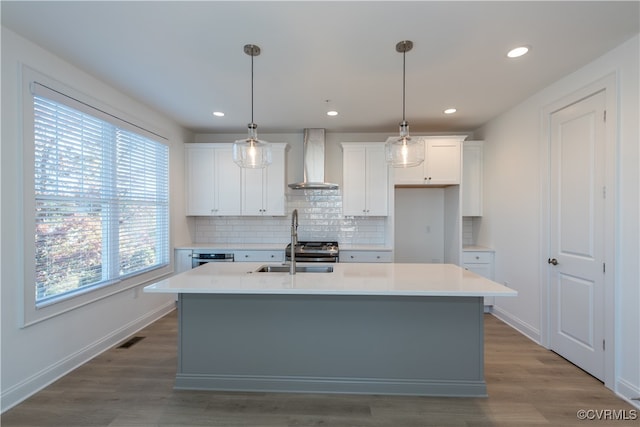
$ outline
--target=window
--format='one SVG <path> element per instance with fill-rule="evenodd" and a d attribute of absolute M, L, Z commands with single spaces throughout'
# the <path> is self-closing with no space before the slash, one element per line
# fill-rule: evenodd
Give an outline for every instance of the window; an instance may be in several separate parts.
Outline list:
<path fill-rule="evenodd" d="M 35 248 L 34 302 L 36 307 L 44 306 L 111 285 L 169 264 L 169 147 L 149 137 L 149 133 L 111 115 L 41 84 L 33 82 L 34 190 Z"/>

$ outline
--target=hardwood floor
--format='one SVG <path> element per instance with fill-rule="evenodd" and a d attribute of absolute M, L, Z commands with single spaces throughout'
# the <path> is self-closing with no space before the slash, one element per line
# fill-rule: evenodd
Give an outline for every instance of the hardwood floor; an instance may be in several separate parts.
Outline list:
<path fill-rule="evenodd" d="M 515 426 L 640 426 L 640 420 L 615 420 L 610 419 L 578 420 L 578 410 L 611 410 L 630 418 L 638 412 L 592 377 L 555 354 L 535 344 L 491 315 L 485 315 L 485 372 L 489 398 L 440 398 L 426 397 L 214 392 L 173 390 L 176 361 L 176 314 L 174 311 L 135 335 L 146 337 L 128 348 L 113 348 L 48 387 L 1 416 L 2 427 L 88 426 L 223 426 L 296 427 L 300 426 L 398 427 L 429 426 L 454 427 Z"/>

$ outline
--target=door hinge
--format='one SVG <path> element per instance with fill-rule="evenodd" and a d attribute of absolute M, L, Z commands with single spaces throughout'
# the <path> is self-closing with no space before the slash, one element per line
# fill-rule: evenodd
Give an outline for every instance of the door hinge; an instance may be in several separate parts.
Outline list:
<path fill-rule="evenodd" d="M 602 348 L 604 352 L 605 349 L 605 340 L 603 339 L 602 344 Z"/>
<path fill-rule="evenodd" d="M 607 193 L 607 188 L 608 187 L 604 186 L 602 188 L 602 195 L 603 199 L 606 199 Z"/>
<path fill-rule="evenodd" d="M 603 273 L 606 273 L 606 263 L 603 263 Z"/>
<path fill-rule="evenodd" d="M 603 116 L 603 121 L 606 122 L 607 111 L 605 110 L 604 109 Z"/>

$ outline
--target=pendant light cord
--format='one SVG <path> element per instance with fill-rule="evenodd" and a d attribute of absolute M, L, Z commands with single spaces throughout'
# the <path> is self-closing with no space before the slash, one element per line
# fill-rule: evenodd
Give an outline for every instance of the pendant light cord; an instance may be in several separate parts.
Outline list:
<path fill-rule="evenodd" d="M 251 55 L 251 122 L 253 125 L 254 121 L 254 114 L 253 116 L 254 108 L 254 55 Z"/>
<path fill-rule="evenodd" d="M 403 123 L 405 120 L 405 97 L 406 89 L 405 91 L 406 83 L 406 50 L 407 49 L 403 50 L 403 100 L 402 98 L 403 106 Z"/>

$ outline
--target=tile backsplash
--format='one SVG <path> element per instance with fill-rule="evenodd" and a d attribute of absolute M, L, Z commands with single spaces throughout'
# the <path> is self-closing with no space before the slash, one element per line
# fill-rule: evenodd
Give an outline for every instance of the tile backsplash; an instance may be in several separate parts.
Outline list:
<path fill-rule="evenodd" d="M 462 234 L 462 241 L 463 245 L 474 245 L 475 241 L 473 231 L 473 218 L 469 217 L 463 217 Z"/>
<path fill-rule="evenodd" d="M 298 209 L 299 225 L 298 230 L 298 240 L 305 241 L 335 240 L 342 244 L 385 244 L 386 217 L 342 217 L 342 190 L 289 190 L 286 195 L 287 217 L 247 217 L 243 216 L 227 217 L 195 217 L 195 243 L 272 243 L 285 244 L 290 241 L 291 225 L 291 211 Z"/>

